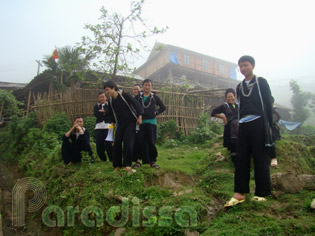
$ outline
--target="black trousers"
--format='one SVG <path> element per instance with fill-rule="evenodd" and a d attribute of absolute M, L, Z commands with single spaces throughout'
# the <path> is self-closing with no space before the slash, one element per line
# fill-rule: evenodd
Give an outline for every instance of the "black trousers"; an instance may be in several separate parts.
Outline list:
<path fill-rule="evenodd" d="M 133 154 L 135 138 L 135 133 L 136 123 L 134 122 L 129 122 L 131 123 L 119 124 L 117 127 L 114 143 L 113 161 L 113 165 L 114 167 L 131 166 Z"/>
<path fill-rule="evenodd" d="M 142 146 L 142 140 L 140 140 L 139 132 L 137 133 L 136 134 L 134 148 L 134 149 L 133 155 L 132 162 L 136 162 L 141 159 L 143 164 L 148 164 L 150 160 L 149 157 L 148 145 L 145 142 Z M 142 149 L 144 144 L 144 149 L 141 150 L 141 147 Z"/>
<path fill-rule="evenodd" d="M 82 145 L 74 144 L 67 139 L 68 140 L 63 141 L 62 145 L 62 149 L 61 151 L 63 160 L 66 166 L 69 162 L 81 162 L 81 151 L 87 151 L 92 159 L 94 159 L 92 150 L 89 144 L 85 145 Z"/>
<path fill-rule="evenodd" d="M 250 122 L 240 124 L 239 128 L 237 150 L 237 155 L 235 161 L 235 169 L 234 188 L 234 192 L 243 193 L 249 193 L 250 169 L 250 164 L 251 156 L 253 156 L 254 168 L 254 174 L 256 187 L 255 190 L 255 195 L 262 197 L 270 195 L 271 191 L 271 186 L 269 166 L 269 159 L 266 147 L 265 146 L 265 135 L 263 117 Z"/>
<path fill-rule="evenodd" d="M 112 142 L 110 141 L 105 141 L 106 138 L 108 134 L 108 129 L 96 129 L 95 132 L 96 145 L 97 153 L 100 158 L 102 161 L 106 161 L 107 159 L 105 152 L 105 150 L 110 161 L 112 161 L 113 149 Z"/>
<path fill-rule="evenodd" d="M 158 152 L 155 146 L 156 138 L 156 131 L 157 133 L 156 125 L 145 123 L 146 124 L 141 124 L 140 129 L 139 135 L 141 154 L 143 164 L 151 163 L 157 161 Z M 148 157 L 150 158 L 146 158 L 147 156 L 147 149 L 148 151 Z"/>
<path fill-rule="evenodd" d="M 276 159 L 276 146 L 275 148 L 276 143 L 275 141 L 275 143 L 272 147 L 268 148 L 269 150 L 269 155 L 271 159 L 275 159 L 274 158 Z"/>

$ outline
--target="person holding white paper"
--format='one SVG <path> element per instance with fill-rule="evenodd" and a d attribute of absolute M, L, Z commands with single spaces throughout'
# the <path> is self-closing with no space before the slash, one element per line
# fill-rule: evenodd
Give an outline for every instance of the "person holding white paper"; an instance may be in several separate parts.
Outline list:
<path fill-rule="evenodd" d="M 105 152 L 106 151 L 109 160 L 112 161 L 113 149 L 113 138 L 109 137 L 114 135 L 112 133 L 113 129 L 113 125 L 111 123 L 113 122 L 113 118 L 112 116 L 108 114 L 108 105 L 106 101 L 106 97 L 104 92 L 100 92 L 98 96 L 99 101 L 94 107 L 94 114 L 96 118 L 95 133 L 96 145 L 97 153 L 101 160 L 103 161 L 107 161 L 107 158 Z"/>

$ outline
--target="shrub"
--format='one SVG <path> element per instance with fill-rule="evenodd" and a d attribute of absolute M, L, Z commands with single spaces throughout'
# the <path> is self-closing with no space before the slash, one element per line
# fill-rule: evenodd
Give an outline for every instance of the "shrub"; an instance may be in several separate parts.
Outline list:
<path fill-rule="evenodd" d="M 315 126 L 309 125 L 303 125 L 300 129 L 300 134 L 304 135 L 309 136 L 315 135 Z"/>
<path fill-rule="evenodd" d="M 63 134 L 65 134 L 71 127 L 71 123 L 68 118 L 66 114 L 67 113 L 61 112 L 63 113 L 58 113 L 52 116 L 49 120 L 44 123 L 43 131 L 45 132 L 57 134 L 56 135 L 61 138 Z"/>
<path fill-rule="evenodd" d="M 91 141 L 95 141 L 95 134 L 94 130 L 95 128 L 96 118 L 93 116 L 88 116 L 84 118 L 84 126 L 88 129 L 90 133 L 90 137 Z"/>
<path fill-rule="evenodd" d="M 187 136 L 187 140 L 192 143 L 199 144 L 206 142 L 204 141 L 210 140 L 215 137 L 219 134 L 222 133 L 222 128 L 215 122 L 211 122 L 207 113 L 204 113 L 206 114 L 200 116 L 198 126 L 191 132 L 189 136 Z"/>
<path fill-rule="evenodd" d="M 161 144 L 162 143 L 166 141 L 166 139 L 174 139 L 181 140 L 183 136 L 183 134 L 182 133 L 178 131 L 178 128 L 175 120 L 169 120 L 158 125 L 158 130 L 157 135 L 158 133 L 157 143 Z"/>
<path fill-rule="evenodd" d="M 14 115 L 10 117 L 10 121 L 8 127 L 5 129 L 1 130 L 1 136 L 0 140 L 1 142 L 0 151 L 3 157 L 3 159 L 9 160 L 16 160 L 17 158 L 22 152 L 25 146 L 25 142 L 23 140 L 26 135 L 27 137 L 28 131 L 32 128 L 38 127 L 37 126 L 35 113 L 30 113 L 29 116 L 24 118 L 20 118 L 16 115 Z"/>
<path fill-rule="evenodd" d="M 19 114 L 21 110 L 17 107 L 20 106 L 23 104 L 23 103 L 16 100 L 14 96 L 9 92 L 5 90 L 1 89 L 0 90 L 0 119 L 9 117 L 10 116 Z"/>

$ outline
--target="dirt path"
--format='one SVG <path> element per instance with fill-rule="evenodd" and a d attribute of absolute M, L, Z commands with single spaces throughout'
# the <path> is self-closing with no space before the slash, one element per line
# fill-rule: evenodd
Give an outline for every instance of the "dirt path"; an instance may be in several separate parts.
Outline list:
<path fill-rule="evenodd" d="M 56 229 L 52 228 L 51 230 L 44 232 L 41 229 L 41 218 L 39 217 L 33 218 L 31 214 L 26 214 L 26 226 L 18 228 L 12 226 L 12 190 L 18 179 L 25 177 L 20 173 L 18 171 L 17 166 L 12 165 L 7 163 L 0 162 L 0 210 L 2 221 L 0 228 L 0 236 L 3 232 L 3 236 L 57 236 L 62 234 Z M 3 231 L 1 232 L 1 225 Z M 0 221 L 1 224 L 1 218 Z"/>

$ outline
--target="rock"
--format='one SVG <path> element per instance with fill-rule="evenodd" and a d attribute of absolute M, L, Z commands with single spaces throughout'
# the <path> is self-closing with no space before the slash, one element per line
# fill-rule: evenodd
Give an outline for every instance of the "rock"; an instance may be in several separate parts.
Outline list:
<path fill-rule="evenodd" d="M 302 184 L 299 180 L 298 175 L 291 173 L 276 173 L 272 175 L 271 176 L 272 189 L 276 191 L 281 191 L 285 193 L 297 193 L 302 190 L 305 184 Z"/>
<path fill-rule="evenodd" d="M 311 206 L 310 204 L 310 208 L 315 210 L 315 197 L 312 201 Z"/>
<path fill-rule="evenodd" d="M 185 230 L 185 235 L 188 236 L 199 236 L 199 232 L 195 231 L 191 232 L 190 231 L 187 227 Z"/>
<path fill-rule="evenodd" d="M 272 189 L 276 191 L 281 191 L 285 193 L 296 193 L 304 189 L 311 190 L 315 190 L 315 175 L 306 175 L 308 174 L 299 175 L 292 173 L 288 172 L 290 173 L 276 173 L 272 175 L 271 174 Z"/>
<path fill-rule="evenodd" d="M 226 157 L 221 154 L 221 152 L 219 152 L 215 154 L 215 157 L 218 158 L 214 161 L 218 162 L 222 162 L 226 160 Z"/>
<path fill-rule="evenodd" d="M 127 175 L 129 176 L 137 172 L 135 169 L 130 169 L 132 170 L 129 170 Z"/>
<path fill-rule="evenodd" d="M 123 235 L 123 234 L 126 230 L 126 228 L 118 228 L 115 232 L 114 236 L 119 236 Z"/>
<path fill-rule="evenodd" d="M 272 191 L 271 195 L 277 199 L 283 194 L 285 193 L 281 191 Z"/>
<path fill-rule="evenodd" d="M 176 193 L 173 193 L 173 196 L 179 196 L 193 192 L 192 191 L 192 189 L 188 189 L 184 191 L 182 191 L 178 193 L 174 192 Z"/>
<path fill-rule="evenodd" d="M 303 174 L 304 175 L 299 175 L 299 180 L 303 183 L 306 185 L 302 188 L 309 190 L 315 190 L 315 175 L 311 175 Z"/>

